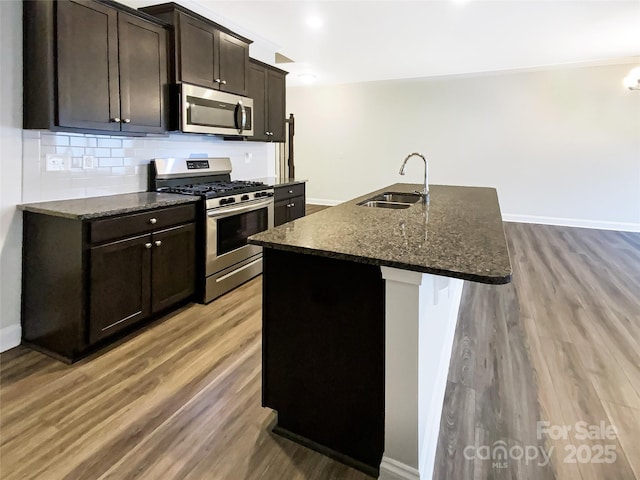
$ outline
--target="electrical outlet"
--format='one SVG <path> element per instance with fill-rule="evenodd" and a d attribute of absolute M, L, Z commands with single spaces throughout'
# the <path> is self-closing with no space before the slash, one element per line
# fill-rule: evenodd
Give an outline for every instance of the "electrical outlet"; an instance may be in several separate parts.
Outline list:
<path fill-rule="evenodd" d="M 251 163 L 252 158 L 253 154 L 249 152 L 245 153 L 245 163 L 247 164 Z"/>
<path fill-rule="evenodd" d="M 82 168 L 85 169 L 91 169 L 96 167 L 96 164 L 94 156 L 90 155 L 83 155 L 82 160 Z"/>
<path fill-rule="evenodd" d="M 48 172 L 69 170 L 71 165 L 71 156 L 68 154 L 46 154 L 46 171 Z"/>

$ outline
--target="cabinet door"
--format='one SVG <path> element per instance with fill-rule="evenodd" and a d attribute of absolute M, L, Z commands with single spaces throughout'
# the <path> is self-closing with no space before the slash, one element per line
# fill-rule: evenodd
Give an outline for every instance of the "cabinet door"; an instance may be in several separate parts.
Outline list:
<path fill-rule="evenodd" d="M 70 0 L 57 2 L 57 34 L 58 84 L 57 88 L 58 102 L 58 117 L 56 122 L 59 126 L 116 131 L 120 130 L 120 110 L 118 61 L 117 10 L 93 1 Z"/>
<path fill-rule="evenodd" d="M 249 45 L 243 41 L 223 32 L 219 32 L 219 49 L 218 51 L 219 77 L 221 79 L 220 90 L 241 95 L 247 95 L 247 86 L 249 51 Z"/>
<path fill-rule="evenodd" d="M 253 99 L 253 117 L 254 135 L 249 139 L 257 141 L 268 141 L 270 138 L 266 135 L 267 127 L 267 108 L 266 101 L 267 79 L 267 73 L 265 68 L 250 61 L 248 73 L 248 96 Z"/>
<path fill-rule="evenodd" d="M 274 226 L 278 226 L 283 224 L 288 221 L 289 198 L 282 200 L 274 203 Z"/>
<path fill-rule="evenodd" d="M 217 31 L 212 26 L 184 14 L 179 13 L 180 66 L 177 70 L 181 81 L 198 85 L 205 87 L 218 89 L 219 83 L 215 82 L 218 73 L 214 61 L 217 56 L 216 52 L 217 44 Z"/>
<path fill-rule="evenodd" d="M 288 216 L 288 221 L 291 221 L 301 217 L 305 216 L 305 196 L 297 196 L 299 197 L 294 197 L 290 199 L 289 204 L 288 211 L 289 209 Z"/>
<path fill-rule="evenodd" d="M 152 311 L 155 313 L 191 296 L 195 292 L 196 274 L 195 265 L 196 261 L 195 252 L 195 222 L 185 225 L 157 232 L 152 235 L 153 251 L 151 271 L 151 280 L 152 288 L 151 295 Z"/>
<path fill-rule="evenodd" d="M 153 133 L 163 133 L 166 129 L 166 96 L 168 92 L 167 67 L 167 53 L 166 32 L 164 28 L 128 14 L 120 12 L 118 20 L 120 53 L 120 89 L 122 124 L 122 131 Z"/>
<path fill-rule="evenodd" d="M 267 70 L 268 82 L 267 100 L 268 104 L 268 130 L 273 133 L 270 137 L 271 141 L 278 142 L 284 142 L 286 134 L 285 121 L 285 104 L 286 86 L 285 75 L 275 71 Z"/>
<path fill-rule="evenodd" d="M 143 319 L 150 315 L 150 280 L 151 240 L 150 234 L 107 244 L 90 249 L 89 260 L 89 338 L 91 344 Z"/>

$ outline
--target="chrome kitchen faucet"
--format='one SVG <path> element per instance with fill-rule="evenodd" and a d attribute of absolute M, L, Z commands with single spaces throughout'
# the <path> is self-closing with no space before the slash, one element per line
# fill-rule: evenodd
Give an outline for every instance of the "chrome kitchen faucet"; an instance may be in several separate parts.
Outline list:
<path fill-rule="evenodd" d="M 428 171 L 428 163 L 426 157 L 420 153 L 413 152 L 405 158 L 403 163 L 399 172 L 400 175 L 405 175 L 405 170 L 407 162 L 412 156 L 418 156 L 423 159 L 425 164 L 424 183 L 424 187 L 422 191 L 415 193 L 419 193 L 423 197 L 424 201 L 428 201 L 429 199 Z"/>

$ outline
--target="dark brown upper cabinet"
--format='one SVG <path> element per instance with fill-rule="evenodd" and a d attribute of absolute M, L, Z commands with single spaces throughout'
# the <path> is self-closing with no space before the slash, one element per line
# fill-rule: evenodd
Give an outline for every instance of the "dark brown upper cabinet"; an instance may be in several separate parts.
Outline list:
<path fill-rule="evenodd" d="M 249 85 L 248 96 L 254 99 L 254 135 L 248 139 L 255 141 L 261 141 L 284 142 L 286 134 L 285 119 L 286 78 L 287 72 L 276 68 L 254 59 L 249 60 Z"/>
<path fill-rule="evenodd" d="M 168 84 L 167 59 L 167 35 L 165 26 L 153 18 L 113 2 L 97 0 L 59 0 L 54 2 L 44 1 L 24 1 L 24 128 L 79 131 L 149 133 L 160 133 L 167 130 L 167 106 Z"/>
<path fill-rule="evenodd" d="M 172 83 L 184 82 L 240 95 L 247 95 L 248 91 L 247 81 L 248 77 L 249 47 L 251 41 L 233 32 L 226 28 L 174 3 L 167 3 L 139 9 L 174 26 L 172 46 Z"/>

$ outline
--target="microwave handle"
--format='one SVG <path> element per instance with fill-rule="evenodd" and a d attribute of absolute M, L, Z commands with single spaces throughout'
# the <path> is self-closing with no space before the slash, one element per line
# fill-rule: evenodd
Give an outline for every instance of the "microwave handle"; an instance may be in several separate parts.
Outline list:
<path fill-rule="evenodd" d="M 243 132 L 246 126 L 247 117 L 246 112 L 246 110 L 241 100 L 239 100 L 236 107 L 236 125 L 240 124 L 239 125 L 238 130 L 239 134 Z M 241 119 L 239 122 L 238 117 L 238 113 L 242 114 L 241 115 Z"/>

